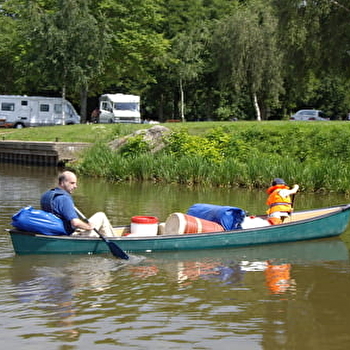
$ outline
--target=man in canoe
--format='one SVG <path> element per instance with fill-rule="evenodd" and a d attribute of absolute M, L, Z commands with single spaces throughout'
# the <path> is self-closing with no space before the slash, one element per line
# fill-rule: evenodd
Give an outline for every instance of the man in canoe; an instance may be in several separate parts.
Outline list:
<path fill-rule="evenodd" d="M 298 191 L 299 187 L 296 183 L 291 190 L 287 185 L 284 180 L 280 178 L 275 178 L 272 182 L 271 186 L 266 190 L 269 195 L 266 203 L 269 207 L 267 211 L 268 217 L 269 222 L 274 225 L 283 223 L 286 217 L 290 216 L 293 209 L 291 196 L 294 195 Z"/>
<path fill-rule="evenodd" d="M 102 212 L 95 213 L 87 222 L 80 219 L 75 209 L 74 202 L 71 195 L 77 187 L 77 177 L 72 171 L 64 171 L 58 178 L 58 186 L 45 192 L 41 198 L 41 206 L 42 210 L 53 213 L 62 220 L 67 234 L 79 235 L 95 237 L 99 235 L 93 230 L 95 229 L 105 236 L 114 236 L 113 229 L 106 215 Z"/>

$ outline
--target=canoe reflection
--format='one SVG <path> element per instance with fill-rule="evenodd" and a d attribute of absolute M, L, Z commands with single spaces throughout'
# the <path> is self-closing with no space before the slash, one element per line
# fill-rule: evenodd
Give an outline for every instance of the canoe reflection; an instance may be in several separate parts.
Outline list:
<path fill-rule="evenodd" d="M 90 316 L 106 312 L 103 307 L 109 308 L 109 304 L 103 305 L 99 296 L 108 295 L 110 299 L 119 298 L 129 305 L 131 294 L 130 287 L 143 295 L 152 297 L 156 291 L 171 298 L 175 283 L 180 288 L 196 287 L 190 290 L 195 294 L 200 291 L 219 293 L 242 287 L 247 290 L 266 284 L 266 294 L 279 295 L 296 290 L 298 281 L 293 281 L 293 267 L 305 264 L 323 264 L 329 261 L 349 261 L 349 250 L 340 238 L 322 240 L 230 249 L 150 253 L 137 260 L 137 256 L 131 256 L 131 260 L 138 261 L 135 264 L 117 259 L 110 255 L 100 256 L 41 255 L 15 256 L 12 263 L 11 278 L 13 293 L 21 303 L 27 303 L 34 311 L 40 309 L 42 313 L 47 315 L 47 328 L 55 329 L 54 336 L 65 338 L 78 338 L 82 332 L 82 326 L 78 320 L 87 304 Z"/>
<path fill-rule="evenodd" d="M 211 261 L 206 262 L 179 262 L 177 265 L 177 282 L 183 284 L 187 284 L 199 278 L 208 280 L 211 279 L 215 279 L 227 284 L 236 283 L 243 279 L 244 270 L 242 270 L 240 264 L 232 261 L 227 263 L 227 265 L 223 265 L 219 262 Z"/>
<path fill-rule="evenodd" d="M 179 284 L 187 285 L 199 279 L 216 280 L 228 284 L 236 284 L 242 282 L 246 273 L 254 271 L 261 271 L 264 275 L 267 288 L 271 294 L 281 294 L 287 291 L 295 291 L 296 283 L 292 277 L 292 266 L 296 264 L 319 263 L 331 261 L 344 261 L 349 260 L 349 252 L 344 242 L 338 238 L 333 238 L 314 241 L 298 242 L 261 246 L 256 246 L 223 250 L 195 251 L 168 252 L 151 254 L 152 259 L 145 261 L 150 265 L 138 267 L 138 274 L 143 269 L 142 277 L 148 277 L 156 274 L 159 266 L 166 270 Z"/>

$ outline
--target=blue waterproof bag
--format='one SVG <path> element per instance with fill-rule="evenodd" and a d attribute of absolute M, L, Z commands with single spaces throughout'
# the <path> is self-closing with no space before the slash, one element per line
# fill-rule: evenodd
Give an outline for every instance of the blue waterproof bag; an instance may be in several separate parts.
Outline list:
<path fill-rule="evenodd" d="M 22 230 L 31 232 L 35 232 L 47 235 L 67 235 L 62 220 L 53 214 L 42 210 L 37 210 L 30 206 L 28 206 L 23 208 L 13 215 L 12 220 L 12 226 Z"/>
<path fill-rule="evenodd" d="M 193 216 L 203 219 L 215 222 L 219 224 L 227 230 L 241 229 L 241 225 L 246 215 L 245 211 L 239 208 L 235 207 L 227 206 L 223 206 L 208 204 L 197 203 L 191 206 L 188 210 L 187 214 Z"/>

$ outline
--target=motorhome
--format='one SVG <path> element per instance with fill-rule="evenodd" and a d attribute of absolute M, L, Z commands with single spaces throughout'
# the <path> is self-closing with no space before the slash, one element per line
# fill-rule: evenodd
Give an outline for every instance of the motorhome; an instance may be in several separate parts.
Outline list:
<path fill-rule="evenodd" d="M 116 94 L 105 94 L 100 97 L 100 110 L 99 123 L 141 123 L 140 106 L 140 96 L 118 93 Z"/>
<path fill-rule="evenodd" d="M 68 100 L 57 97 L 22 96 L 14 95 L 0 95 L 0 127 L 7 127 L 20 128 L 36 126 L 70 125 L 80 123 L 80 118 L 73 106 Z"/>

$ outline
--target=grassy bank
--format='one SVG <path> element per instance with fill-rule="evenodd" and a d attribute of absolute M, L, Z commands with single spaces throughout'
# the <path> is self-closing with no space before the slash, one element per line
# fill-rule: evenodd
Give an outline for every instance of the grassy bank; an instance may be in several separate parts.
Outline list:
<path fill-rule="evenodd" d="M 174 131 L 167 139 L 165 148 L 155 154 L 150 153 L 146 144 L 139 138 L 133 139 L 131 143 L 117 152 L 110 149 L 107 145 L 109 141 L 131 133 L 138 129 L 152 127 L 148 125 L 85 125 L 15 130 L 7 130 L 1 135 L 7 139 L 54 141 L 57 137 L 61 141 L 81 141 L 94 143 L 93 147 L 76 163 L 71 165 L 79 172 L 87 175 L 105 177 L 113 181 L 154 181 L 170 183 L 175 182 L 187 185 L 266 187 L 273 177 L 283 177 L 289 184 L 300 183 L 302 190 L 331 192 L 350 193 L 350 122 L 284 122 L 271 122 L 175 123 L 166 125 Z"/>

